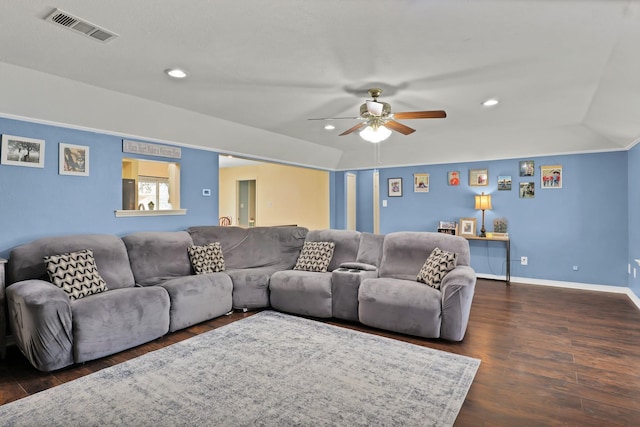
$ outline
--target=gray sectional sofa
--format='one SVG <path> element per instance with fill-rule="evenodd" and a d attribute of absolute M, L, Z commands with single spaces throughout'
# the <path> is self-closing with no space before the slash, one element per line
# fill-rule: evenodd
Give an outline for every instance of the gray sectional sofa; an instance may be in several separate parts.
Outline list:
<path fill-rule="evenodd" d="M 271 307 L 285 312 L 320 318 L 335 318 L 360 322 L 370 326 L 423 337 L 462 341 L 466 330 L 475 284 L 475 274 L 469 265 L 469 247 L 466 239 L 443 234 L 423 232 L 406 232 L 381 235 L 342 230 L 308 230 L 302 227 L 261 227 L 251 228 L 203 226 L 175 232 L 137 232 L 120 238 L 112 235 L 78 235 L 44 238 L 12 249 L 7 269 L 7 296 L 9 323 L 17 345 L 33 366 L 42 371 L 49 371 L 109 355 L 229 312 L 233 309 L 259 309 Z M 61 289 L 49 283 L 43 257 L 92 248 L 97 269 L 106 283 L 107 291 L 73 300 Z M 432 250 L 437 247 L 457 253 L 457 266 L 445 276 L 439 290 L 416 281 L 416 276 Z M 225 263 L 225 271 L 195 275 L 187 249 L 192 245 L 202 246 L 216 242 L 220 243 Z M 305 242 L 333 242 L 334 250 L 326 272 L 293 270 Z"/>

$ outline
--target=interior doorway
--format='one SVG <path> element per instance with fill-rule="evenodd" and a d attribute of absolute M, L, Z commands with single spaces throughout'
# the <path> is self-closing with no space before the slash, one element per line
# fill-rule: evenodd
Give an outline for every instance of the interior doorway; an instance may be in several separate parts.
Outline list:
<path fill-rule="evenodd" d="M 373 234 L 380 234 L 380 202 L 379 179 L 379 171 L 375 170 L 373 174 Z"/>
<path fill-rule="evenodd" d="M 237 182 L 237 197 L 236 199 L 238 204 L 237 209 L 238 216 L 237 217 L 237 225 L 245 227 L 253 227 L 256 223 L 256 180 L 242 180 Z"/>
<path fill-rule="evenodd" d="M 347 187 L 347 219 L 346 230 L 356 230 L 357 223 L 356 206 L 357 200 L 357 196 L 356 175 L 351 173 L 346 173 Z"/>

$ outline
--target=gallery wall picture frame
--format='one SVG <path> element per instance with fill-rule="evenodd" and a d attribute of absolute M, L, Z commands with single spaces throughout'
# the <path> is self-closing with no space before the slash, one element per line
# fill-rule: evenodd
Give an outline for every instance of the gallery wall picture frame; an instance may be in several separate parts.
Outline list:
<path fill-rule="evenodd" d="M 510 191 L 512 188 L 512 177 L 510 176 L 505 175 L 502 175 L 498 176 L 498 183 L 497 187 L 498 191 Z"/>
<path fill-rule="evenodd" d="M 59 143 L 59 174 L 62 175 L 85 176 L 89 176 L 89 159 L 90 147 L 63 143 Z"/>
<path fill-rule="evenodd" d="M 520 182 L 519 185 L 519 197 L 522 198 L 534 198 L 535 196 L 535 183 L 533 182 Z"/>
<path fill-rule="evenodd" d="M 532 160 L 527 160 L 525 161 L 520 161 L 519 164 L 519 170 L 520 176 L 534 176 L 535 174 L 535 166 L 534 168 L 535 162 Z"/>
<path fill-rule="evenodd" d="M 488 169 L 469 169 L 469 186 L 488 186 Z"/>
<path fill-rule="evenodd" d="M 458 171 L 449 171 L 447 174 L 447 179 L 448 185 L 453 186 L 459 186 L 460 182 L 460 172 Z"/>
<path fill-rule="evenodd" d="M 461 236 L 469 236 L 476 237 L 476 226 L 477 222 L 476 218 L 461 218 L 460 221 L 459 231 Z"/>
<path fill-rule="evenodd" d="M 429 174 L 422 173 L 420 174 L 414 174 L 414 192 L 420 193 L 424 193 L 429 192 Z"/>
<path fill-rule="evenodd" d="M 6 165 L 22 166 L 29 167 L 44 168 L 45 152 L 45 140 L 36 139 L 18 136 L 8 135 L 2 135 L 0 163 Z"/>
<path fill-rule="evenodd" d="M 558 189 L 562 188 L 562 181 L 563 170 L 562 165 L 551 165 L 547 166 L 541 166 L 541 184 L 540 182 L 541 189 Z"/>
<path fill-rule="evenodd" d="M 402 197 L 403 193 L 402 184 L 402 178 L 388 178 L 388 197 Z"/>

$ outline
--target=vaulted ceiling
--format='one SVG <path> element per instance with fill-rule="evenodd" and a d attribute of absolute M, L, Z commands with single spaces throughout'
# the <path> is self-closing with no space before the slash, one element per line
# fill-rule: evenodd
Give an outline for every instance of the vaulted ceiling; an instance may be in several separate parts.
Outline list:
<path fill-rule="evenodd" d="M 4 1 L 0 7 L 0 114 L 200 147 L 267 160 L 336 170 L 404 165 L 442 163 L 628 149 L 640 136 L 640 1 L 634 0 L 268 0 L 223 1 L 113 0 Z M 333 120 L 336 130 L 326 131 L 323 123 L 308 118 L 356 116 L 370 86 L 384 89 L 380 100 L 390 103 L 393 111 L 446 109 L 448 118 L 402 121 L 418 131 L 407 136 L 396 133 L 380 145 L 380 164 L 376 165 L 373 144 L 364 141 L 355 133 L 343 137 L 338 134 L 356 124 L 357 120 Z M 43 20 L 55 7 L 119 35 L 105 44 Z M 171 66 L 187 69 L 188 78 L 173 81 L 163 71 Z M 480 104 L 491 97 L 501 101 L 496 107 L 485 107 Z"/>

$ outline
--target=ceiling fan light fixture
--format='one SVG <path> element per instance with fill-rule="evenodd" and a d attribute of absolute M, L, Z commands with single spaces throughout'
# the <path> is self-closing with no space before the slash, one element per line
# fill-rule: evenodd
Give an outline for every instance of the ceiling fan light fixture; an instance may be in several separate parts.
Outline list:
<path fill-rule="evenodd" d="M 392 131 L 384 126 L 379 126 L 375 128 L 371 126 L 367 126 L 366 128 L 359 133 L 360 137 L 366 141 L 373 143 L 378 143 L 383 141 L 387 139 L 391 135 Z"/>
<path fill-rule="evenodd" d="M 371 115 L 378 116 L 378 117 L 382 115 L 384 105 L 385 104 L 374 101 L 366 101 L 367 109 L 367 110 Z"/>

